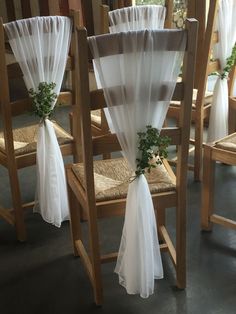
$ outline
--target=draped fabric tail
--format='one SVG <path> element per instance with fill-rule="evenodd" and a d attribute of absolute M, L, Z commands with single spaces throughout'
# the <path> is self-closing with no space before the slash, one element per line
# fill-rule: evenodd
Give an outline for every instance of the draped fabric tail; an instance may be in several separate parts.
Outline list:
<path fill-rule="evenodd" d="M 225 79 L 218 78 L 214 89 L 213 98 L 211 109 L 209 124 L 208 135 L 207 142 L 212 142 L 216 140 L 220 139 L 228 135 L 228 85 L 226 77 Z"/>
<path fill-rule="evenodd" d="M 124 286 L 129 294 L 140 294 L 141 297 L 146 298 L 154 292 L 154 279 L 159 279 L 163 278 L 163 271 L 159 245 L 153 203 L 147 181 L 144 175 L 142 175 L 129 184 L 129 186 L 126 207 L 125 221 L 115 271 L 119 276 L 119 281 L 122 286 Z"/>
<path fill-rule="evenodd" d="M 34 208 L 34 212 L 39 212 L 42 216 L 44 220 L 55 225 L 55 226 L 60 227 L 62 222 L 69 219 L 69 211 L 65 173 L 63 160 L 52 122 L 47 119 L 39 126 L 38 134 L 37 147 L 37 194 L 38 199 Z"/>

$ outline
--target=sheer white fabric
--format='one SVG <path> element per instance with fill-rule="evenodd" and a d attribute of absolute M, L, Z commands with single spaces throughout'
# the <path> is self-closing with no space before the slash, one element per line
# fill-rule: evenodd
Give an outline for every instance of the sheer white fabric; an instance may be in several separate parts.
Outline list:
<path fill-rule="evenodd" d="M 219 3 L 218 24 L 219 42 L 216 46 L 215 53 L 214 52 L 215 57 L 219 59 L 222 70 L 226 65 L 226 59 L 231 55 L 233 47 L 236 41 L 236 29 L 235 25 L 236 13 L 236 0 L 221 0 Z M 211 110 L 209 123 L 208 136 L 207 141 L 211 142 L 226 136 L 228 133 L 228 92 L 227 77 L 222 79 L 218 77 L 214 90 L 212 105 Z"/>
<path fill-rule="evenodd" d="M 161 130 L 174 89 L 183 57 L 183 52 L 167 51 L 168 35 L 172 30 L 167 31 L 147 31 L 120 33 L 111 35 L 92 37 L 89 40 L 93 53 L 101 84 L 103 89 L 114 128 L 122 148 L 123 154 L 127 159 L 132 170 L 135 171 L 138 154 L 138 141 L 137 132 L 146 130 L 148 124 Z M 129 185 L 126 207 L 125 219 L 119 252 L 115 271 L 119 276 L 120 284 L 124 286 L 129 294 L 138 294 L 145 298 L 154 292 L 154 279 L 163 279 L 163 272 L 152 200 L 148 185 L 145 176 L 141 175 Z M 100 58 L 101 53 L 105 50 L 109 51 L 109 47 L 120 47 L 124 53 Z M 184 35 L 179 38 L 179 50 L 184 50 L 186 42 Z M 108 41 L 112 36 L 116 38 L 115 42 Z M 161 97 L 164 101 L 160 101 Z M 156 51 L 157 46 L 159 51 Z"/>
<path fill-rule="evenodd" d="M 9 39 L 10 44 L 16 59 L 20 66 L 24 76 L 25 83 L 28 89 L 32 88 L 36 91 L 40 82 L 53 82 L 57 84 L 53 91 L 58 95 L 60 91 L 66 64 L 71 35 L 71 20 L 66 17 L 55 16 L 53 17 L 38 17 L 11 22 L 4 25 Z M 40 212 L 44 220 L 53 224 L 59 227 L 62 221 L 69 219 L 69 213 L 66 184 L 63 160 L 51 120 L 47 119 L 39 125 L 37 144 L 37 174 L 38 178 L 37 191 L 38 198 L 34 211 Z M 52 109 L 55 105 L 56 101 L 52 105 Z"/>
<path fill-rule="evenodd" d="M 109 29 L 110 33 L 144 30 L 146 29 L 151 30 L 163 29 L 165 20 L 166 12 L 166 8 L 161 5 L 144 5 L 142 6 L 132 6 L 120 9 L 114 10 L 109 12 L 109 19 L 110 25 Z M 111 133 L 115 133 L 115 131 L 107 108 L 105 108 L 104 111 L 109 128 Z M 101 86 L 96 68 L 96 65 L 94 65 L 94 71 L 97 83 L 98 88 L 101 88 Z"/>
<path fill-rule="evenodd" d="M 164 28 L 164 25 L 166 13 L 166 7 L 159 5 L 147 5 L 143 6 L 133 6 L 119 9 L 109 12 L 109 16 L 110 28 L 109 26 L 110 33 L 139 30 L 149 29 L 151 30 Z"/>

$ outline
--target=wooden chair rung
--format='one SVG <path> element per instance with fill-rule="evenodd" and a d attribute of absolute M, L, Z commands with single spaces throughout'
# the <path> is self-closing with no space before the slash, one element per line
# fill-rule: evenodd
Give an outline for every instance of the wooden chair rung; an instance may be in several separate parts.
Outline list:
<path fill-rule="evenodd" d="M 236 229 L 236 221 L 232 220 L 216 214 L 214 214 L 210 216 L 210 221 L 213 223 L 219 224 L 225 227 L 233 229 Z"/>
<path fill-rule="evenodd" d="M 77 250 L 78 254 L 81 258 L 81 260 L 87 272 L 90 279 L 91 283 L 94 283 L 94 277 L 92 265 L 89 255 L 88 255 L 86 250 L 81 240 L 76 240 L 75 242 L 75 246 Z"/>
<path fill-rule="evenodd" d="M 116 252 L 107 254 L 101 256 L 101 263 L 108 263 L 114 261 L 116 261 L 117 260 L 118 252 Z"/>
<path fill-rule="evenodd" d="M 176 267 L 176 251 L 174 246 L 171 240 L 166 228 L 163 225 L 159 227 L 159 231 L 164 240 L 170 254 L 171 259 L 175 267 Z"/>
<path fill-rule="evenodd" d="M 14 226 L 15 224 L 15 219 L 10 210 L 6 209 L 2 207 L 0 207 L 0 217 L 2 218 L 11 225 Z"/>
<path fill-rule="evenodd" d="M 168 245 L 165 243 L 161 243 L 160 246 L 160 250 L 164 252 L 168 251 Z"/>

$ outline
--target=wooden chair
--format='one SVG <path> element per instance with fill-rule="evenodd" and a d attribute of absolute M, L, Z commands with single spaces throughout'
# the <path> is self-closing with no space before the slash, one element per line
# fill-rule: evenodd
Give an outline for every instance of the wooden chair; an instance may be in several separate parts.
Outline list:
<path fill-rule="evenodd" d="M 101 17 L 101 27 L 100 34 L 109 33 L 109 21 L 108 12 L 110 11 L 110 7 L 107 5 L 101 5 L 100 9 L 101 11 L 100 15 Z M 165 28 L 171 28 L 172 24 L 173 10 L 173 0 L 165 0 L 166 13 L 165 24 Z M 119 6 L 118 10 L 120 8 Z M 114 7 L 113 10 L 115 10 Z"/>
<path fill-rule="evenodd" d="M 94 290 L 96 304 L 102 304 L 102 289 L 101 264 L 116 260 L 118 253 L 112 253 L 105 255 L 100 255 L 100 249 L 98 229 L 98 218 L 123 215 L 128 187 L 128 180 L 131 173 L 124 158 L 93 161 L 93 156 L 122 150 L 114 133 L 92 139 L 90 126 L 91 121 L 90 110 L 106 107 L 102 90 L 90 92 L 88 76 L 88 49 L 86 31 L 78 28 L 78 69 L 78 76 L 80 84 L 80 92 L 77 97 L 81 112 L 80 118 L 82 138 L 83 163 L 66 166 L 70 210 L 70 217 L 72 241 L 74 249 L 74 254 L 80 256 L 88 274 Z M 178 288 L 185 288 L 186 284 L 186 192 L 188 145 L 189 136 L 193 81 L 193 74 L 196 44 L 197 22 L 193 21 L 187 21 L 186 26 L 188 38 L 188 43 L 185 54 L 183 69 L 183 82 L 177 84 L 173 99 L 181 101 L 181 107 L 180 122 L 178 127 L 163 129 L 162 133 L 170 136 L 173 144 L 178 145 L 178 154 L 179 162 L 177 166 L 177 174 L 176 177 L 166 160 L 163 166 L 156 168 L 151 176 L 155 182 L 152 186 L 155 192 L 151 188 L 154 205 L 158 213 L 158 230 L 162 241 L 161 250 L 169 252 L 176 271 L 176 280 Z M 176 207 L 176 213 L 176 250 L 165 227 L 165 211 L 166 207 Z M 81 210 L 88 221 L 89 249 L 88 253 L 83 242 L 80 219 Z M 170 41 L 170 49 L 174 48 L 174 40 Z M 167 188 L 163 188 L 163 179 Z M 110 55 L 107 50 L 103 55 Z M 116 47 L 111 42 L 110 47 Z"/>
<path fill-rule="evenodd" d="M 218 33 L 214 28 L 216 20 L 218 9 L 218 0 L 211 0 L 209 10 L 204 42 L 203 46 L 204 48 L 201 53 L 198 50 L 198 58 L 196 61 L 196 66 L 199 70 L 196 74 L 195 78 L 198 83 L 197 88 L 193 92 L 192 119 L 194 123 L 195 134 L 194 135 L 194 139 L 190 139 L 190 143 L 194 146 L 194 164 L 190 164 L 189 167 L 190 170 L 194 171 L 194 180 L 201 180 L 202 160 L 202 153 L 204 122 L 206 122 L 209 117 L 213 93 L 207 91 L 207 80 L 209 75 L 214 72 L 221 70 L 219 60 L 212 60 L 211 58 L 213 46 L 218 42 Z M 178 121 L 180 107 L 178 102 L 174 102 L 170 105 L 168 113 L 168 117 L 176 119 Z"/>
<path fill-rule="evenodd" d="M 0 79 L 1 83 L 0 88 L 0 114 L 3 124 L 3 132 L 0 133 L 0 164 L 8 169 L 11 189 L 12 203 L 13 208 L 10 210 L 0 207 L 0 216 L 16 228 L 17 235 L 17 239 L 21 241 L 26 240 L 26 229 L 24 221 L 24 210 L 33 207 L 34 202 L 23 204 L 21 196 L 18 174 L 18 169 L 24 168 L 35 164 L 36 160 L 36 137 L 37 123 L 14 129 L 12 123 L 12 118 L 32 109 L 31 100 L 27 93 L 22 97 L 18 95 L 13 99 L 10 94 L 8 82 L 16 76 L 22 75 L 19 65 L 12 70 L 12 67 L 7 67 L 5 55 L 5 45 L 6 37 L 2 20 L 0 22 Z M 75 102 L 75 91 L 76 87 L 74 78 L 75 74 L 74 63 L 74 50 L 75 46 L 73 46 L 67 61 L 67 69 L 72 71 L 73 83 L 72 91 L 62 92 L 59 97 L 58 102 L 65 104 L 72 105 L 73 115 L 73 127 L 72 134 L 68 133 L 55 122 L 54 126 L 61 150 L 63 155 L 73 155 L 75 161 L 79 161 L 79 148 L 78 135 L 80 131 L 77 121 L 78 111 L 78 107 Z M 74 20 L 78 22 L 78 13 L 74 12 Z"/>
<path fill-rule="evenodd" d="M 216 162 L 220 162 L 229 165 L 236 165 L 236 133 L 234 133 L 214 143 L 210 144 L 206 144 L 204 147 L 203 170 L 202 195 L 201 218 L 201 229 L 207 231 L 211 231 L 213 223 L 219 224 L 225 227 L 230 228 L 236 229 L 236 221 L 227 218 L 219 215 L 215 213 L 214 200 L 214 192 L 215 170 L 215 166 Z M 234 106 L 236 106 L 236 99 L 234 99 Z"/>

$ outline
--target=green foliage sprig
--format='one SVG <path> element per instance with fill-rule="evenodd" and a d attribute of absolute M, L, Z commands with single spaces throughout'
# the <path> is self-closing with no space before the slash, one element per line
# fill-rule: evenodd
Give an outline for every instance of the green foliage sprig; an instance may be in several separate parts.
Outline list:
<path fill-rule="evenodd" d="M 229 74 L 232 69 L 235 64 L 236 66 L 236 42 L 234 46 L 232 49 L 232 51 L 231 56 L 226 59 L 226 65 L 222 72 L 221 73 L 217 72 L 214 72 L 210 74 L 212 75 L 217 75 L 222 79 L 228 78 Z"/>
<path fill-rule="evenodd" d="M 151 169 L 156 167 L 162 163 L 164 158 L 167 158 L 168 155 L 167 148 L 170 143 L 170 138 L 166 136 L 160 136 L 160 133 L 158 129 L 154 128 L 150 125 L 146 125 L 146 132 L 138 132 L 139 144 L 138 148 L 140 153 L 140 158 L 136 158 L 137 166 L 135 173 L 136 177 L 135 178 L 146 172 L 150 173 Z"/>
<path fill-rule="evenodd" d="M 220 76 L 221 76 L 221 79 L 227 78 L 231 70 L 236 63 L 236 42 L 232 50 L 231 56 L 227 58 L 227 62 L 225 68 L 224 67 L 223 71 Z"/>
<path fill-rule="evenodd" d="M 37 115 L 43 121 L 51 116 L 53 111 L 52 106 L 57 96 L 55 92 L 54 91 L 56 84 L 52 82 L 51 83 L 41 82 L 40 82 L 38 86 L 38 90 L 36 92 L 32 87 L 29 91 L 29 94 L 32 99 L 33 110 L 36 116 Z"/>

